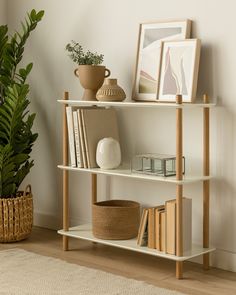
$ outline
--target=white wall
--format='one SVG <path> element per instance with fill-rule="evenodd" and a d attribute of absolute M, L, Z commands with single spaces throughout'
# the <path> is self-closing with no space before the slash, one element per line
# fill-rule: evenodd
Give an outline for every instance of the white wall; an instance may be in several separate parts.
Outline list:
<path fill-rule="evenodd" d="M 212 111 L 211 148 L 212 172 L 216 178 L 212 182 L 211 215 L 211 242 L 218 249 L 213 262 L 216 266 L 236 271 L 236 190 L 234 165 L 236 165 L 236 101 L 235 65 L 236 35 L 232 33 L 236 24 L 235 15 L 236 4 L 233 0 L 221 1 L 207 0 L 196 0 L 163 1 L 157 0 L 135 1 L 83 0 L 65 1 L 59 0 L 25 1 L 8 0 L 8 22 L 15 29 L 26 12 L 33 8 L 45 10 L 45 16 L 42 22 L 32 36 L 26 50 L 25 60 L 34 62 L 34 69 L 30 79 L 32 100 L 31 108 L 37 113 L 35 128 L 40 135 L 34 150 L 35 166 L 26 182 L 30 182 L 33 186 L 35 202 L 35 224 L 51 227 L 57 226 L 61 216 L 61 189 L 62 173 L 55 168 L 61 161 L 61 106 L 55 101 L 61 97 L 64 90 L 69 90 L 72 99 L 80 98 L 82 90 L 77 79 L 73 75 L 74 64 L 68 58 L 64 48 L 71 39 L 81 42 L 85 47 L 105 54 L 105 66 L 111 69 L 113 78 L 116 76 L 130 98 L 135 58 L 139 22 L 173 18 L 189 18 L 193 20 L 193 37 L 201 38 L 203 46 L 201 60 L 198 93 L 208 92 L 211 97 L 217 97 L 219 106 Z M 140 109 L 141 110 L 119 110 L 119 118 L 123 155 L 127 159 L 133 154 L 139 152 L 153 152 L 174 153 L 175 116 L 172 110 L 161 111 Z M 175 195 L 175 187 L 134 180 L 112 178 L 110 183 L 111 197 L 135 199 L 148 205 L 160 203 Z M 200 110 L 192 110 L 184 114 L 185 122 L 184 128 L 185 140 L 184 153 L 187 159 L 187 171 L 201 171 L 201 148 L 202 144 L 201 133 L 201 121 L 202 115 Z M 90 179 L 87 175 L 71 173 L 71 215 L 72 223 L 88 221 L 90 217 Z M 201 242 L 202 230 L 202 189 L 200 183 L 185 187 L 185 195 L 193 198 L 193 219 L 194 241 Z M 106 189 L 99 184 L 99 199 L 105 198 Z M 105 177 L 99 177 L 100 183 L 105 184 Z"/>
<path fill-rule="evenodd" d="M 7 4 L 6 0 L 0 0 L 0 25 L 5 24 L 6 24 L 7 20 L 6 13 L 7 15 Z"/>

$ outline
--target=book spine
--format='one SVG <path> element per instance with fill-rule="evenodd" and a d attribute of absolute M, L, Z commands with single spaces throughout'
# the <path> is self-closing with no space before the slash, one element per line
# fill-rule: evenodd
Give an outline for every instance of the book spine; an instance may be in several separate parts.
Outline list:
<path fill-rule="evenodd" d="M 166 212 L 164 211 L 162 211 L 160 215 L 160 250 L 162 251 L 166 251 Z"/>
<path fill-rule="evenodd" d="M 90 160 L 89 155 L 88 144 L 87 135 L 85 123 L 84 118 L 84 113 L 82 109 L 81 111 L 82 127 L 84 136 L 85 150 L 85 152 L 87 163 L 88 168 L 91 168 Z"/>
<path fill-rule="evenodd" d="M 184 198 L 183 201 L 183 252 L 190 251 L 192 247 L 192 199 Z"/>
<path fill-rule="evenodd" d="M 138 234 L 137 241 L 137 245 L 140 245 L 141 243 L 140 237 L 141 233 L 141 231 L 144 219 L 144 213 L 145 215 L 144 211 L 145 212 L 143 209 L 142 214 L 139 226 Z"/>
<path fill-rule="evenodd" d="M 167 200 L 166 205 L 166 253 L 176 255 L 176 203 L 174 202 L 168 202 Z"/>
<path fill-rule="evenodd" d="M 166 204 L 166 251 L 168 254 L 172 254 L 176 255 L 176 201 L 171 200 L 173 201 L 167 201 Z M 182 222 L 183 230 L 183 251 L 185 252 L 191 250 L 192 246 L 192 200 L 184 197 L 183 200 L 183 208 L 182 212 L 183 212 L 182 216 L 183 216 Z"/>
<path fill-rule="evenodd" d="M 149 248 L 153 248 L 154 250 L 155 246 L 155 223 L 154 212 L 154 208 L 149 208 L 148 211 L 149 209 L 148 216 L 148 246 Z"/>
<path fill-rule="evenodd" d="M 161 251 L 161 247 L 160 242 L 161 244 L 160 228 L 160 216 L 161 212 L 157 209 L 155 211 L 155 241 L 156 249 L 159 251 Z"/>
<path fill-rule="evenodd" d="M 81 158 L 82 158 L 81 155 L 80 140 L 79 133 L 78 120 L 77 111 L 73 111 L 73 115 L 74 131 L 75 145 L 76 155 L 77 163 L 77 167 L 81 168 L 82 167 Z"/>
<path fill-rule="evenodd" d="M 78 119 L 79 131 L 81 147 L 82 158 L 83 166 L 84 168 L 88 168 L 87 163 L 85 150 L 84 135 L 82 123 L 81 113 L 81 109 L 78 109 L 77 111 Z"/>
<path fill-rule="evenodd" d="M 147 246 L 148 242 L 148 210 L 146 207 L 144 210 L 144 216 L 143 220 L 142 227 L 140 235 L 140 241 L 139 245 L 142 246 Z"/>
<path fill-rule="evenodd" d="M 69 106 L 67 107 L 66 108 L 67 123 L 68 129 L 69 149 L 70 153 L 71 165 L 72 167 L 76 167 L 76 163 L 75 148 L 74 130 L 73 122 L 72 111 L 72 107 Z"/>

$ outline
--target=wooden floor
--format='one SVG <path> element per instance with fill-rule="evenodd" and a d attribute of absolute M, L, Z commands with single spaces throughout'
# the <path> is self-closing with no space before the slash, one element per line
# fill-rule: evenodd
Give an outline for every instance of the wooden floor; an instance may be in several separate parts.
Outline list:
<path fill-rule="evenodd" d="M 30 238 L 22 242 L 7 244 L 0 244 L 0 250 L 2 250 L 16 247 L 44 255 L 58 258 L 81 265 L 102 270 L 134 279 L 141 280 L 159 287 L 180 291 L 187 294 L 199 295 L 218 294 L 236 295 L 236 273 L 229 272 L 213 268 L 208 271 L 203 271 L 201 266 L 197 264 L 188 262 L 184 262 L 184 280 L 177 280 L 175 277 L 175 263 L 168 260 L 120 249 L 102 245 L 94 244 L 89 242 L 73 239 L 70 240 L 70 247 L 71 251 L 66 252 L 62 251 L 62 238 L 55 231 L 39 228 L 34 228 Z"/>

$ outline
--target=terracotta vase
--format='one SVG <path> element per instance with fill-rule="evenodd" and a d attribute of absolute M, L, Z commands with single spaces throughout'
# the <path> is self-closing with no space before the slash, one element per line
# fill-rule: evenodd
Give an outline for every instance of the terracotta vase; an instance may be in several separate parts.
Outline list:
<path fill-rule="evenodd" d="M 77 69 L 75 69 L 74 73 L 79 79 L 81 84 L 84 89 L 84 93 L 82 99 L 83 100 L 87 100 L 91 101 L 92 100 L 96 100 L 96 94 L 98 90 L 102 85 L 104 81 L 104 77 L 105 78 L 110 76 L 110 70 L 106 69 L 105 66 L 97 65 L 79 65 Z"/>
<path fill-rule="evenodd" d="M 107 78 L 109 79 L 105 79 L 105 81 L 103 85 L 98 91 L 96 95 L 97 100 L 102 101 L 123 101 L 126 97 L 126 95 L 124 91 L 121 87 L 117 85 L 117 79 L 113 79 Z"/>

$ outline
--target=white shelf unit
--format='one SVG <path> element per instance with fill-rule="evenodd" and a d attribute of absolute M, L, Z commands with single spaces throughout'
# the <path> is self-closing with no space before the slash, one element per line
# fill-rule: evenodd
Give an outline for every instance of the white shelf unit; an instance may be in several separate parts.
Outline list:
<path fill-rule="evenodd" d="M 69 100 L 68 92 L 65 92 L 64 99 L 57 101 L 63 104 L 63 164 L 57 167 L 63 170 L 63 229 L 57 232 L 63 236 L 63 250 L 69 250 L 68 237 L 81 239 L 138 252 L 169 259 L 176 261 L 176 278 L 181 279 L 183 276 L 183 262 L 197 256 L 203 255 L 203 263 L 204 269 L 209 269 L 209 253 L 216 249 L 209 246 L 209 215 L 210 181 L 211 177 L 209 174 L 209 114 L 210 108 L 214 107 L 215 103 L 208 103 L 208 97 L 204 94 L 204 103 L 188 103 L 182 104 L 181 96 L 177 96 L 177 103 L 133 102 L 129 101 L 121 102 L 111 102 L 89 101 Z M 81 106 L 125 107 L 145 107 L 168 108 L 172 108 L 176 109 L 176 167 L 177 173 L 175 177 L 160 177 L 156 176 L 132 173 L 129 167 L 122 167 L 112 170 L 103 170 L 99 168 L 88 169 L 86 168 L 75 168 L 68 165 L 68 136 L 66 120 L 66 105 Z M 111 176 L 131 178 L 146 181 L 151 181 L 162 182 L 176 185 L 177 228 L 176 244 L 177 250 L 177 255 L 172 255 L 159 251 L 145 247 L 141 247 L 137 246 L 136 239 L 122 241 L 106 240 L 97 239 L 93 236 L 90 224 L 78 226 L 71 228 L 69 226 L 69 215 L 68 202 L 69 198 L 68 189 L 68 183 L 69 171 L 86 173 L 90 173 L 92 178 L 92 203 L 96 202 L 97 198 L 97 175 L 99 174 Z M 182 116 L 183 110 L 196 107 L 202 108 L 203 112 L 203 175 L 182 175 L 182 126 L 183 120 Z M 183 187 L 186 184 L 193 183 L 198 182 L 202 183 L 203 189 L 203 245 L 192 245 L 192 251 L 185 253 L 183 252 L 182 229 L 182 209 Z"/>

